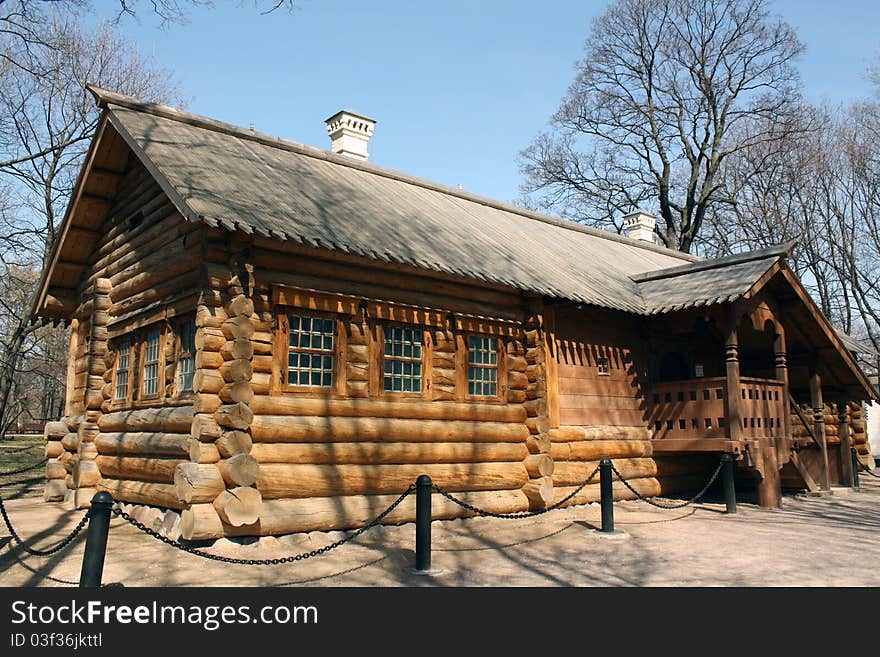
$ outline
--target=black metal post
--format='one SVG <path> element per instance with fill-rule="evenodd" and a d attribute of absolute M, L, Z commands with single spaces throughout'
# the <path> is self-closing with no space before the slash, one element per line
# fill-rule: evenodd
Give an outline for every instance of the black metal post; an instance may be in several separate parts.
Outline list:
<path fill-rule="evenodd" d="M 859 490 L 860 488 L 859 476 L 860 464 L 857 451 L 855 447 L 851 447 L 852 471 L 853 475 L 853 479 L 852 488 L 855 490 Z"/>
<path fill-rule="evenodd" d="M 431 478 L 427 475 L 420 475 L 416 482 L 416 559 L 415 570 L 421 572 L 429 571 L 431 567 L 431 524 L 432 520 L 431 499 L 433 485 Z"/>
<path fill-rule="evenodd" d="M 600 493 L 601 515 L 601 532 L 606 533 L 614 533 L 613 496 L 612 481 L 612 467 L 611 460 L 603 457 L 600 461 Z"/>
<path fill-rule="evenodd" d="M 111 495 L 106 492 L 99 492 L 92 499 L 89 514 L 86 543 L 79 585 L 82 588 L 97 588 L 101 585 L 112 505 L 114 501 Z"/>
<path fill-rule="evenodd" d="M 723 463 L 722 470 L 723 488 L 727 514 L 736 514 L 737 510 L 734 476 L 734 461 L 733 456 L 729 453 L 724 453 L 721 457 Z"/>

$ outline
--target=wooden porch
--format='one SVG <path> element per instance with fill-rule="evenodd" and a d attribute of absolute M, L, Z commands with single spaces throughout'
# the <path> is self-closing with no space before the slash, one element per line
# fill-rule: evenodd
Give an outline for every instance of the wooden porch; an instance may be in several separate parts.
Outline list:
<path fill-rule="evenodd" d="M 742 377 L 733 389 L 738 397 L 740 431 L 731 430 L 728 407 L 729 383 L 726 377 L 712 377 L 651 384 L 647 394 L 649 427 L 652 433 L 654 453 L 703 452 L 725 452 L 739 454 L 757 447 L 761 439 L 776 440 L 789 437 L 786 432 L 785 382 L 769 379 Z"/>

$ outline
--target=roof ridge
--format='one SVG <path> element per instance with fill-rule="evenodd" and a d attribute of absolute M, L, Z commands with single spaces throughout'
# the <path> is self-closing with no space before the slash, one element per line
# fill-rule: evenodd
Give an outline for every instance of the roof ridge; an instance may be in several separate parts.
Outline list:
<path fill-rule="evenodd" d="M 100 88 L 92 84 L 87 84 L 86 88 L 94 97 L 98 106 L 104 108 L 113 105 L 154 115 L 236 137 L 363 171 L 459 198 L 485 206 L 512 213 L 553 226 L 582 233 L 692 262 L 701 262 L 698 257 L 668 248 L 548 215 L 484 196 L 451 187 L 432 181 L 367 162 L 360 162 L 322 149 L 279 137 L 254 131 L 228 123 L 168 106 L 139 99 Z"/>
<path fill-rule="evenodd" d="M 795 239 L 784 243 L 756 250 L 733 254 L 716 258 L 703 260 L 683 265 L 660 269 L 630 276 L 633 281 L 639 283 L 693 273 L 699 271 L 708 270 L 775 256 L 788 256 L 796 243 Z"/>

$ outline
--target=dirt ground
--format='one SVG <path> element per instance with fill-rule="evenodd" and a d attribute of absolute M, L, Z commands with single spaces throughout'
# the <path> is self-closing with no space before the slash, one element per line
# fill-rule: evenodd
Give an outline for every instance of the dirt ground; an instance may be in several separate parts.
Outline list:
<path fill-rule="evenodd" d="M 228 565 L 180 552 L 144 534 L 118 517 L 112 521 L 103 582 L 134 586 L 515 586 L 746 586 L 880 586 L 880 480 L 862 474 L 860 492 L 835 487 L 832 495 L 816 498 L 787 494 L 781 510 L 768 510 L 740 501 L 738 515 L 728 516 L 717 499 L 676 511 L 654 509 L 641 501 L 615 504 L 615 523 L 624 535 L 605 537 L 593 530 L 601 523 L 598 504 L 554 511 L 536 518 L 517 520 L 478 518 L 433 523 L 433 572 L 427 575 L 413 574 L 414 524 L 378 527 L 336 550 L 309 560 L 276 566 Z M 0 586 L 72 586 L 78 581 L 85 541 L 83 534 L 59 555 L 47 558 L 30 557 L 13 544 L 4 525 L 0 530 Z M 65 535 L 85 512 L 65 510 L 63 504 L 48 504 L 35 497 L 4 498 L 9 515 L 20 536 L 39 547 L 49 546 Z M 223 540 L 209 549 L 213 552 L 245 558 L 272 558 L 308 551 L 337 540 L 343 534 L 314 532 L 242 545 Z"/>

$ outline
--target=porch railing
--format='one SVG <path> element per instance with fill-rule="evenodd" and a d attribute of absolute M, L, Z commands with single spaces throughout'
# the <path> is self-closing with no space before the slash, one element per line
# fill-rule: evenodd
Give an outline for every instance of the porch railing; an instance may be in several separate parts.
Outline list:
<path fill-rule="evenodd" d="M 649 425 L 655 439 L 670 438 L 727 438 L 728 434 L 725 399 L 727 385 L 725 376 L 656 383 L 650 386 L 647 397 Z M 742 377 L 740 384 L 740 412 L 742 420 L 742 436 L 747 439 L 781 435 L 783 430 L 784 406 L 783 382 L 773 380 Z"/>

